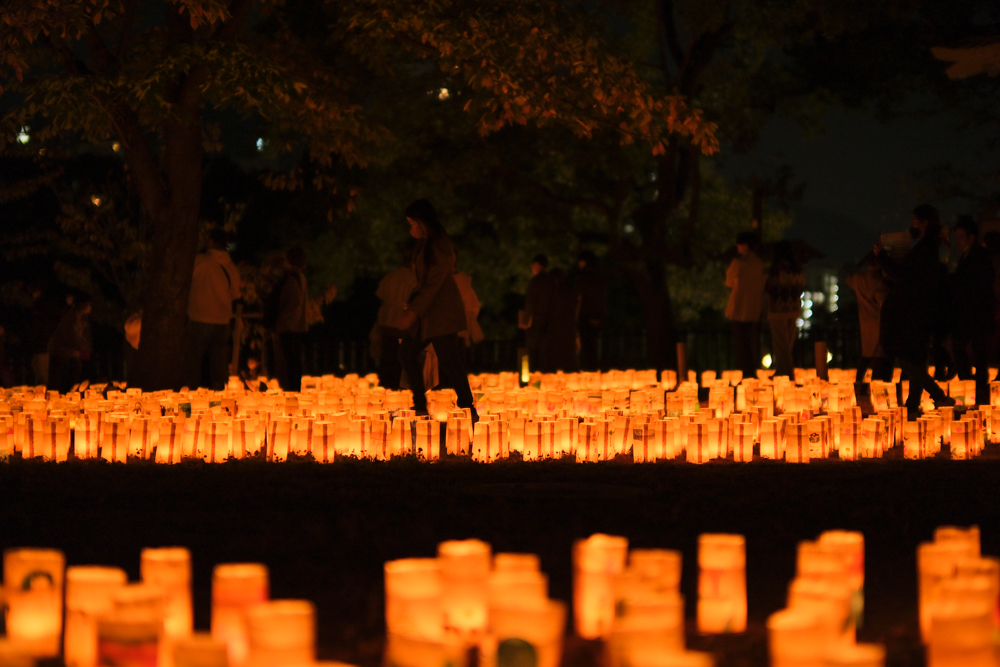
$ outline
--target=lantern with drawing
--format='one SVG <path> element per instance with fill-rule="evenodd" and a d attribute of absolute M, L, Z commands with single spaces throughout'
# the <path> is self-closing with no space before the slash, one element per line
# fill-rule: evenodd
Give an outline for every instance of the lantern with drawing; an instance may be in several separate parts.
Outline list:
<path fill-rule="evenodd" d="M 63 622 L 63 588 L 65 565 L 65 558 L 61 551 L 49 549 L 10 549 L 4 552 L 4 598 L 7 606 L 6 627 L 7 637 L 28 655 L 40 658 L 52 657 L 58 655 Z"/>
<path fill-rule="evenodd" d="M 699 538 L 699 548 L 698 552 L 699 572 L 697 618 L 698 631 L 703 634 L 734 632 L 743 632 L 746 627 L 747 610 L 745 572 L 745 539 L 742 535 L 720 534 L 702 534 Z"/>
<path fill-rule="evenodd" d="M 266 565 L 255 563 L 233 563 L 217 565 L 214 569 L 212 585 L 211 636 L 227 648 L 229 663 L 234 667 L 238 667 L 246 663 L 249 647 L 246 613 L 254 605 L 269 600 L 269 577 Z"/>

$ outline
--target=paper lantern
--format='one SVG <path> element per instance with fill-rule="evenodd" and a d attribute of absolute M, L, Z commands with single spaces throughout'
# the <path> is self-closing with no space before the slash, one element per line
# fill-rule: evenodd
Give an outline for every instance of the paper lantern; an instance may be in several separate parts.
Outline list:
<path fill-rule="evenodd" d="M 5 637 L 0 637 L 0 664 L 4 667 L 35 667 L 36 663 L 35 659 L 24 653 L 19 645 Z"/>
<path fill-rule="evenodd" d="M 7 637 L 29 656 L 41 658 L 58 655 L 63 621 L 63 591 L 65 558 L 61 551 L 49 549 L 24 549 L 9 549 L 4 552 L 4 596 L 7 608 L 6 625 Z"/>
<path fill-rule="evenodd" d="M 884 667 L 885 661 L 885 646 L 874 644 L 848 644 L 846 645 L 836 645 L 828 648 L 824 661 L 824 667 Z"/>
<path fill-rule="evenodd" d="M 249 644 L 247 664 L 251 667 L 272 667 L 276 665 L 291 667 L 305 667 L 315 662 L 315 609 L 311 602 L 304 600 L 275 600 L 251 606 L 246 613 Z"/>
<path fill-rule="evenodd" d="M 855 626 L 851 606 L 852 590 L 845 579 L 833 580 L 814 579 L 798 577 L 789 586 L 787 609 L 802 610 L 814 612 L 826 630 L 828 644 L 853 644 L 855 640 Z"/>
<path fill-rule="evenodd" d="M 173 650 L 174 667 L 228 667 L 227 645 L 223 642 L 216 640 L 210 633 L 195 633 L 187 637 L 178 640 Z"/>
<path fill-rule="evenodd" d="M 925 642 L 929 641 L 931 626 L 931 608 L 942 582 L 953 577 L 960 561 L 978 557 L 978 550 L 973 548 L 968 542 L 957 540 L 919 544 L 917 553 L 918 575 L 919 615 L 922 635 Z"/>
<path fill-rule="evenodd" d="M 996 663 L 993 642 L 994 625 L 993 620 L 993 607 L 988 604 L 961 599 L 940 600 L 933 607 L 928 638 L 927 661 L 928 667 L 993 667 Z"/>
<path fill-rule="evenodd" d="M 561 661 L 563 637 L 565 633 L 566 615 L 566 607 L 564 603 L 550 600 L 541 605 L 530 609 L 503 607 L 491 608 L 490 617 L 491 640 L 496 644 L 496 665 L 514 665 L 531 664 L 537 667 L 558 667 Z M 529 657 L 535 658 L 528 662 Z"/>
<path fill-rule="evenodd" d="M 267 567 L 257 563 L 234 563 L 216 565 L 213 571 L 212 588 L 211 634 L 214 639 L 227 647 L 229 663 L 235 667 L 246 663 L 249 649 L 246 615 L 249 608 L 256 604 L 267 601 L 269 597 L 269 576 Z"/>
<path fill-rule="evenodd" d="M 810 429 L 807 423 L 787 423 L 785 427 L 785 458 L 786 462 L 797 463 L 808 463 L 810 459 Z"/>
<path fill-rule="evenodd" d="M 404 635 L 436 640 L 441 638 L 444 628 L 442 597 L 443 592 L 440 565 L 437 559 L 400 559 L 385 563 L 386 624 L 389 635 Z"/>
<path fill-rule="evenodd" d="M 488 581 L 488 605 L 491 610 L 495 607 L 501 607 L 507 609 L 537 609 L 546 605 L 548 601 L 548 581 L 546 576 L 538 571 L 520 570 L 522 571 L 495 571 L 490 574 Z"/>
<path fill-rule="evenodd" d="M 645 586 L 654 592 L 661 593 L 679 590 L 682 567 L 682 555 L 680 551 L 661 549 L 634 549 L 628 553 L 629 569 L 637 574 Z"/>
<path fill-rule="evenodd" d="M 753 460 L 753 452 L 755 432 L 756 430 L 752 423 L 737 423 L 732 425 L 732 436 L 734 460 L 738 462 L 748 462 Z"/>
<path fill-rule="evenodd" d="M 506 457 L 507 453 L 503 445 L 499 423 L 480 421 L 474 425 L 473 440 L 471 447 L 471 452 L 473 460 L 484 462 L 490 462 Z"/>
<path fill-rule="evenodd" d="M 495 572 L 534 571 L 540 571 L 540 562 L 539 558 L 536 554 L 520 553 L 505 553 L 501 552 L 494 555 L 494 560 L 493 567 Z"/>
<path fill-rule="evenodd" d="M 163 658 L 161 645 L 162 617 L 151 611 L 139 613 L 135 611 L 125 611 L 116 609 L 98 617 L 97 625 L 98 665 L 102 667 L 144 667 L 160 664 Z"/>
<path fill-rule="evenodd" d="M 113 593 L 127 583 L 127 574 L 119 568 L 96 566 L 73 566 L 66 569 L 66 614 L 64 644 L 64 661 L 67 667 L 94 667 L 97 663 L 97 619 L 99 615 L 110 611 L 113 607 Z"/>
<path fill-rule="evenodd" d="M 31 431 L 27 433 L 29 442 L 25 446 L 33 451 L 29 454 L 25 454 L 25 459 L 34 456 L 42 456 L 44 460 L 62 462 L 67 461 L 70 444 L 70 431 L 68 421 L 64 419 L 51 418 L 47 419 L 32 419 L 31 424 Z"/>
<path fill-rule="evenodd" d="M 885 424 L 881 419 L 873 418 L 865 418 L 861 425 L 860 449 L 859 454 L 861 458 L 880 458 L 882 455 L 882 450 L 885 428 Z"/>
<path fill-rule="evenodd" d="M 430 639 L 390 633 L 387 638 L 384 660 L 385 664 L 397 667 L 465 667 L 468 663 L 466 645 L 455 637 L 444 637 L 440 639 Z"/>
<path fill-rule="evenodd" d="M 747 609 L 745 571 L 745 539 L 742 535 L 722 534 L 701 534 L 699 538 L 699 549 L 698 553 L 699 573 L 697 619 L 698 631 L 703 634 L 742 632 L 746 629 Z"/>
<path fill-rule="evenodd" d="M 864 600 L 863 593 L 865 576 L 864 567 L 865 559 L 864 552 L 865 548 L 863 534 L 855 531 L 831 530 L 821 534 L 817 541 L 820 546 L 839 555 L 843 563 L 847 581 L 854 592 L 853 611 L 857 616 L 863 611 Z"/>
<path fill-rule="evenodd" d="M 482 541 L 471 539 L 467 540 L 441 542 L 438 547 L 438 557 L 441 565 L 442 597 L 445 628 L 457 631 L 460 636 L 471 637 L 477 636 L 486 631 L 488 602 L 488 579 L 492 560 L 490 545 Z"/>
<path fill-rule="evenodd" d="M 978 526 L 974 525 L 967 528 L 963 528 L 955 526 L 940 526 L 935 529 L 934 540 L 937 544 L 946 542 L 964 545 L 968 552 L 971 558 L 979 558 L 981 554 L 980 539 L 980 530 Z"/>
<path fill-rule="evenodd" d="M 164 595 L 163 617 L 165 638 L 171 640 L 191 634 L 193 626 L 193 617 L 191 591 L 191 557 L 188 549 L 181 547 L 166 547 L 164 548 L 144 548 L 141 553 L 140 571 L 143 583 L 160 588 Z"/>
<path fill-rule="evenodd" d="M 687 462 L 699 464 L 705 463 L 712 458 L 717 449 L 717 441 L 714 449 L 710 440 L 709 424 L 705 423 L 692 423 L 687 426 L 686 458 Z"/>
<path fill-rule="evenodd" d="M 814 612 L 798 609 L 786 609 L 774 613 L 769 617 L 767 622 L 770 663 L 771 667 L 822 667 L 828 644 L 826 636 L 827 631 L 819 617 Z"/>
<path fill-rule="evenodd" d="M 182 443 L 184 428 L 184 420 L 174 420 L 170 418 L 163 418 L 157 424 L 156 463 L 179 463 L 182 459 Z"/>
<path fill-rule="evenodd" d="M 594 639 L 607 636 L 611 629 L 615 613 L 614 604 L 614 577 L 624 570 L 629 541 L 623 537 L 596 534 L 584 540 L 577 541 L 573 548 L 574 576 L 574 617 L 577 634 L 586 639 Z"/>
<path fill-rule="evenodd" d="M 783 422 L 776 419 L 765 419 L 760 422 L 759 432 L 760 448 L 760 454 L 762 458 L 769 459 L 781 459 L 784 455 Z"/>
<path fill-rule="evenodd" d="M 418 458 L 425 460 L 436 460 L 439 458 L 440 444 L 440 422 L 429 419 L 417 419 L 415 428 L 416 438 L 414 445 L 414 450 Z"/>

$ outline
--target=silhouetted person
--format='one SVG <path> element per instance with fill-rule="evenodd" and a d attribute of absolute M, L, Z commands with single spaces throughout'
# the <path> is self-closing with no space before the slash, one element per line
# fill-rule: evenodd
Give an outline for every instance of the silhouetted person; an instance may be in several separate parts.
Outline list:
<path fill-rule="evenodd" d="M 549 325 L 542 343 L 542 356 L 546 366 L 540 370 L 551 373 L 556 371 L 575 372 L 579 369 L 577 358 L 577 334 L 576 327 L 579 297 L 575 290 L 567 284 L 565 273 L 560 269 L 554 269 L 549 274 L 551 282 L 552 296 Z"/>
<path fill-rule="evenodd" d="M 400 341 L 406 333 L 396 327 L 405 312 L 408 302 L 417 284 L 412 264 L 412 252 L 405 252 L 403 258 L 404 264 L 383 277 L 376 291 L 376 295 L 381 301 L 372 335 L 373 345 L 373 357 L 377 355 L 379 384 L 388 389 L 399 390 L 401 377 L 403 368 L 400 361 L 399 351 Z"/>
<path fill-rule="evenodd" d="M 207 357 L 211 389 L 222 390 L 225 386 L 229 376 L 227 354 L 230 332 L 230 321 L 233 315 L 232 302 L 240 297 L 240 274 L 226 250 L 228 240 L 225 230 L 215 228 L 210 231 L 206 252 L 196 255 L 188 307 L 188 320 L 185 338 L 185 346 L 188 386 L 192 389 L 201 386 L 202 369 Z"/>
<path fill-rule="evenodd" d="M 303 371 L 302 364 L 302 346 L 308 327 L 308 288 L 306 278 L 303 271 L 307 263 L 305 251 L 297 246 L 289 249 L 286 254 L 286 271 L 282 286 L 279 300 L 278 315 L 274 329 L 280 343 L 284 365 L 284 377 L 279 377 L 279 384 L 287 391 L 300 391 Z"/>
<path fill-rule="evenodd" d="M 909 420 L 918 417 L 922 392 L 926 390 L 937 406 L 955 404 L 928 375 L 926 362 L 929 342 L 943 296 L 940 263 L 938 255 L 940 228 L 939 214 L 934 207 L 924 204 L 914 209 L 909 233 L 916 243 L 899 263 L 894 262 L 883 250 L 880 244 L 876 245 L 875 252 L 888 279 L 888 292 L 882 308 L 880 324 L 880 338 L 887 357 L 896 359 L 909 380 L 909 392 L 906 402 Z"/>
<path fill-rule="evenodd" d="M 955 226 L 955 241 L 962 255 L 951 281 L 951 295 L 956 317 L 952 333 L 953 351 L 957 373 L 962 380 L 973 379 L 972 366 L 975 365 L 976 400 L 977 404 L 989 405 L 989 369 L 988 340 L 994 329 L 994 317 L 995 301 L 993 291 L 994 271 L 989 251 L 980 244 L 978 225 L 971 216 L 960 216 Z M 971 348 L 971 362 L 969 354 Z"/>
<path fill-rule="evenodd" d="M 547 271 L 548 259 L 543 253 L 532 258 L 531 268 L 532 278 L 529 282 L 525 296 L 524 321 L 519 322 L 519 326 L 527 331 L 525 336 L 531 370 L 541 370 L 549 366 L 545 357 L 545 348 L 544 341 L 548 331 L 551 316 L 553 293 L 553 285 L 551 277 Z"/>
<path fill-rule="evenodd" d="M 456 258 L 454 248 L 431 203 L 425 199 L 419 199 L 408 206 L 404 214 L 410 226 L 410 234 L 418 240 L 414 249 L 413 264 L 417 285 L 397 326 L 406 333 L 400 345 L 400 360 L 413 393 L 414 407 L 418 414 L 426 414 L 427 407 L 420 353 L 432 343 L 438 359 L 439 374 L 442 384 L 456 390 L 458 407 L 471 409 L 474 421 L 478 420 L 468 380 L 464 345 L 458 333 L 467 327 L 464 305 L 454 277 Z"/>
<path fill-rule="evenodd" d="M 764 304 L 765 274 L 764 264 L 752 248 L 757 238 L 751 231 L 738 234 L 736 242 L 739 255 L 731 263 L 727 270 L 725 284 L 731 291 L 725 314 L 732 323 L 732 330 L 737 368 L 743 372 L 744 377 L 754 378 L 760 362 L 759 342 L 760 338 L 759 326 Z"/>
<path fill-rule="evenodd" d="M 794 373 L 793 350 L 798 330 L 797 320 L 801 317 L 801 298 L 805 285 L 805 276 L 794 255 L 791 244 L 785 240 L 775 246 L 774 258 L 765 283 L 765 290 L 768 296 L 768 313 L 776 375 L 792 377 Z"/>
<path fill-rule="evenodd" d="M 83 360 L 89 357 L 91 350 L 91 338 L 87 318 L 92 308 L 91 300 L 85 296 L 76 298 L 75 302 L 61 319 L 47 345 L 49 357 L 49 379 L 48 388 L 63 393 L 67 392 L 82 381 Z"/>
<path fill-rule="evenodd" d="M 33 380 L 36 385 L 47 385 L 49 369 L 48 343 L 67 309 L 67 303 L 57 296 L 51 288 L 39 281 L 31 284 L 29 288 L 32 303 L 23 334 L 24 354 L 30 358 Z"/>
<path fill-rule="evenodd" d="M 861 342 L 861 359 L 858 365 L 856 381 L 862 383 L 869 367 L 873 370 L 873 379 L 887 382 L 892 380 L 892 360 L 887 358 L 880 341 L 880 330 L 881 310 L 888 292 L 886 281 L 879 262 L 875 255 L 869 255 L 865 260 L 861 269 L 847 276 L 846 282 L 856 293 L 858 305 Z"/>
<path fill-rule="evenodd" d="M 607 315 L 607 293 L 605 277 L 593 252 L 585 250 L 578 258 L 579 271 L 575 277 L 574 288 L 579 300 L 578 328 L 580 345 L 579 360 L 580 369 L 584 371 L 596 371 L 600 369 L 600 337 Z"/>
<path fill-rule="evenodd" d="M 461 295 L 465 311 L 467 325 L 465 330 L 458 332 L 466 348 L 471 348 L 472 345 L 480 343 L 484 340 L 484 334 L 478 322 L 478 316 L 481 309 L 481 304 L 477 295 L 472 286 L 472 279 L 470 275 L 457 269 L 453 277 Z"/>
<path fill-rule="evenodd" d="M 983 242 L 990 255 L 991 262 L 994 272 L 993 292 L 994 300 L 994 308 L 993 312 L 994 326 L 993 333 L 990 337 L 989 345 L 991 365 L 1000 364 L 1000 231 L 990 231 L 983 235 Z"/>

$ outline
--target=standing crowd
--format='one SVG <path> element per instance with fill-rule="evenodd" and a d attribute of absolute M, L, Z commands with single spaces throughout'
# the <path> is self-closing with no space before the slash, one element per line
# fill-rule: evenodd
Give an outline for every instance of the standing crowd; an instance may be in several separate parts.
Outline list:
<path fill-rule="evenodd" d="M 942 258 L 942 247 L 952 244 L 949 232 L 942 227 L 938 210 L 926 204 L 913 209 L 909 231 L 912 246 L 903 253 L 891 253 L 879 243 L 846 282 L 857 294 L 861 336 L 861 362 L 857 370 L 860 382 L 871 368 L 873 379 L 891 382 L 895 366 L 901 369 L 911 388 L 905 403 L 911 419 L 918 415 L 921 395 L 925 390 L 937 406 L 955 405 L 936 382 L 952 379 L 975 380 L 977 402 L 989 403 L 989 367 L 998 357 L 997 323 L 1000 318 L 1000 233 L 981 234 L 972 216 L 959 216 L 954 226 L 954 243 L 961 254 L 952 272 Z M 731 320 L 737 368 L 752 377 L 761 361 L 759 323 L 765 311 L 771 332 L 772 354 L 776 375 L 792 375 L 793 355 L 805 278 L 788 242 L 776 243 L 769 269 L 755 250 L 757 235 L 745 232 L 737 237 L 738 256 L 729 266 L 725 282 L 731 291 L 725 315 Z M 928 373 L 928 359 L 933 362 L 935 378 Z"/>

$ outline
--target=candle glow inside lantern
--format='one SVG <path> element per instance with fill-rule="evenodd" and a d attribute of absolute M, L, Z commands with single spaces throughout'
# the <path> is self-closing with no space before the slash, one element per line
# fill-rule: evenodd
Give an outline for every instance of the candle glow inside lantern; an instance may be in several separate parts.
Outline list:
<path fill-rule="evenodd" d="M 698 553 L 699 571 L 697 618 L 698 631 L 703 634 L 742 632 L 746 629 L 747 609 L 745 570 L 745 539 L 742 535 L 722 534 L 701 534 L 699 538 L 699 549 Z"/>
<path fill-rule="evenodd" d="M 491 546 L 483 541 L 472 539 L 442 542 L 437 548 L 441 568 L 442 598 L 445 628 L 457 631 L 459 635 L 467 638 L 477 636 L 486 631 L 488 619 L 488 580 L 492 561 Z"/>
<path fill-rule="evenodd" d="M 163 628 L 164 593 L 160 588 L 144 584 L 127 584 L 112 592 L 112 610 L 98 616 L 97 627 L 98 667 L 145 667 L 149 665 L 161 664 L 170 657 L 164 655 Z"/>
<path fill-rule="evenodd" d="M 249 651 L 247 664 L 253 667 L 271 667 L 278 665 L 289 667 L 305 667 L 315 663 L 315 608 L 311 602 L 304 600 L 274 600 L 252 606 L 247 612 Z"/>
<path fill-rule="evenodd" d="M 173 639 L 190 635 L 193 629 L 193 617 L 191 591 L 191 559 L 189 550 L 182 547 L 165 547 L 142 549 L 140 568 L 143 583 L 160 588 L 164 595 L 164 634 L 167 639 Z"/>
<path fill-rule="evenodd" d="M 573 550 L 574 578 L 574 615 L 577 634 L 586 639 L 606 637 L 611 630 L 615 614 L 614 599 L 614 577 L 624 570 L 628 547 L 627 538 L 600 534 L 596 534 L 584 540 L 576 541 Z"/>
<path fill-rule="evenodd" d="M 885 661 L 885 647 L 877 644 L 852 644 L 832 646 L 828 649 L 824 661 L 824 667 L 884 667 Z"/>
<path fill-rule="evenodd" d="M 919 545 L 917 554 L 919 614 L 922 636 L 925 642 L 929 641 L 931 629 L 931 613 L 943 582 L 953 577 L 960 561 L 978 557 L 978 549 L 974 549 L 968 541 L 948 541 L 924 543 Z"/>
<path fill-rule="evenodd" d="M 6 625 L 7 637 L 28 655 L 40 658 L 56 656 L 59 652 L 63 615 L 63 591 L 65 558 L 61 551 L 50 549 L 27 549 L 10 549 L 4 552 L 4 596 L 7 606 Z"/>
<path fill-rule="evenodd" d="M 932 610 L 927 654 L 928 658 L 928 667 L 994 667 L 996 662 L 992 637 L 994 631 L 993 616 L 993 607 L 987 604 L 966 599 L 951 598 L 937 601 Z"/>
<path fill-rule="evenodd" d="M 228 654 L 228 662 L 235 667 L 242 665 L 246 662 L 249 650 L 246 620 L 246 612 L 253 605 L 267 601 L 269 597 L 269 574 L 265 565 L 254 563 L 218 564 L 213 571 L 212 593 L 211 636 L 227 648 Z"/>
<path fill-rule="evenodd" d="M 66 569 L 66 618 L 64 642 L 64 661 L 67 667 L 94 667 L 97 663 L 97 619 L 99 615 L 110 611 L 113 607 L 113 593 L 127 583 L 127 574 L 120 568 L 97 566 L 74 566 Z"/>
<path fill-rule="evenodd" d="M 562 602 L 547 600 L 544 604 L 530 608 L 510 607 L 492 607 L 490 611 L 491 640 L 496 644 L 496 665 L 503 667 L 514 665 L 534 665 L 538 667 L 558 667 L 561 661 L 566 619 L 566 606 Z"/>
<path fill-rule="evenodd" d="M 401 635 L 438 641 L 443 634 L 444 624 L 442 601 L 441 567 L 438 559 L 412 558 L 385 562 L 386 626 L 389 635 Z"/>
<path fill-rule="evenodd" d="M 467 667 L 467 652 L 465 644 L 455 637 L 443 637 L 439 639 L 430 639 L 389 633 L 387 638 L 385 653 L 385 664 L 397 667 Z"/>

